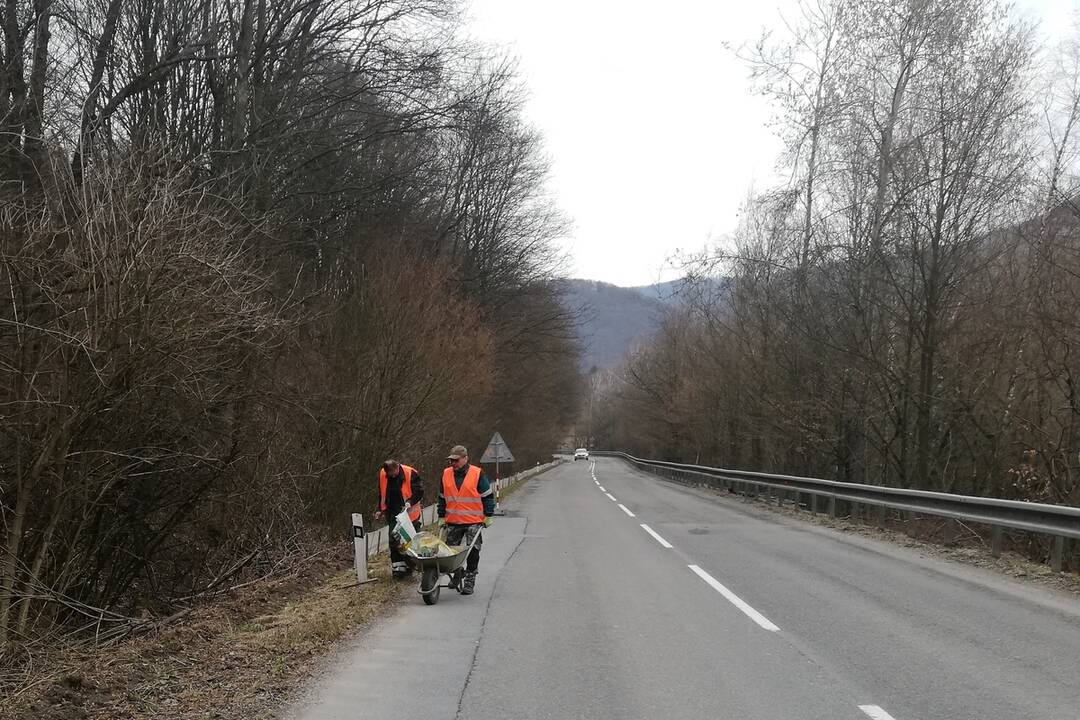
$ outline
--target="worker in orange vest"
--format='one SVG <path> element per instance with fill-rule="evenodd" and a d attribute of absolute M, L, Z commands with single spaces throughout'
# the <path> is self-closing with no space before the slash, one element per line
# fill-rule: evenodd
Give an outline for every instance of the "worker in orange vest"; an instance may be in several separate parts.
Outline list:
<path fill-rule="evenodd" d="M 391 526 L 389 536 L 390 558 L 393 578 L 405 578 L 411 574 L 412 569 L 406 562 L 397 534 L 392 531 L 395 519 L 405 508 L 407 502 L 409 510 L 408 516 L 418 532 L 421 526 L 422 503 L 424 492 L 423 482 L 418 472 L 412 467 L 400 463 L 393 458 L 384 462 L 379 471 L 379 506 L 374 514 L 375 520 L 385 516 Z"/>
<path fill-rule="evenodd" d="M 467 448 L 458 444 L 452 448 L 448 456 L 449 466 L 444 471 L 439 495 L 437 512 L 441 523 L 445 523 L 446 529 L 445 541 L 450 545 L 464 545 L 476 541 L 466 561 L 465 575 L 462 579 L 461 594 L 468 595 L 473 594 L 483 536 L 477 537 L 483 527 L 490 526 L 490 519 L 495 510 L 494 492 L 490 482 L 480 467 L 469 464 Z"/>

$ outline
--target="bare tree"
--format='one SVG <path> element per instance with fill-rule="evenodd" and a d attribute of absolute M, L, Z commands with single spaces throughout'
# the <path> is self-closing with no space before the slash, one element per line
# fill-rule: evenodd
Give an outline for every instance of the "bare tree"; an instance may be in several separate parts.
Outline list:
<path fill-rule="evenodd" d="M 0 465 L 0 653 L 59 628 L 76 632 L 90 621 L 130 626 L 128 613 L 165 611 L 306 540 L 334 534 L 343 502 L 363 507 L 373 491 L 356 479 L 390 453 L 433 468 L 448 441 L 502 427 L 524 460 L 543 457 L 576 415 L 578 370 L 572 315 L 561 306 L 551 280 L 560 260 L 551 243 L 566 226 L 544 191 L 547 168 L 539 135 L 522 121 L 522 94 L 512 65 L 458 40 L 458 5 L 440 0 L 138 0 L 11 0 L 3 6 L 4 53 L 0 75 L 0 213 L 4 303 L 0 315 L 0 452 L 12 461 Z"/>

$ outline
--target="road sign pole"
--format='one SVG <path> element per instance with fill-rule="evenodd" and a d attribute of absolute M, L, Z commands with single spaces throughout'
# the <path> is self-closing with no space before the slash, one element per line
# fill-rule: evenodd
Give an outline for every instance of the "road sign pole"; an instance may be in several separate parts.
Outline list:
<path fill-rule="evenodd" d="M 496 514 L 502 514 L 498 506 L 498 500 L 501 483 L 501 462 L 506 461 L 512 463 L 516 460 L 508 446 L 499 433 L 495 432 L 480 459 L 480 464 L 494 464 L 496 474 L 494 487 L 494 491 L 496 495 Z M 506 450 L 502 450 L 505 446 Z"/>

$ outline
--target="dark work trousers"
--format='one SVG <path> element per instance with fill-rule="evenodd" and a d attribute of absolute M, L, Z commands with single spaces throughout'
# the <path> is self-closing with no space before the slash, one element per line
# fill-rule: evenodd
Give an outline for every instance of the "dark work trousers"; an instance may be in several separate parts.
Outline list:
<path fill-rule="evenodd" d="M 457 524 L 447 524 L 445 541 L 449 546 L 467 545 L 483 528 L 482 524 L 461 525 Z M 477 539 L 466 561 L 466 572 L 471 573 L 477 572 L 482 542 L 482 534 Z"/>

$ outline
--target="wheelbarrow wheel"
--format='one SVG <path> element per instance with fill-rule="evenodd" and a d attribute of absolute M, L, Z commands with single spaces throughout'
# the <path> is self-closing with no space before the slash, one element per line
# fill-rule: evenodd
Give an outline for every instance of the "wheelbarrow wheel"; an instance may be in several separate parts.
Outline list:
<path fill-rule="evenodd" d="M 440 575 L 438 567 L 432 566 L 424 569 L 421 584 L 422 596 L 426 605 L 433 605 L 437 603 L 441 589 L 439 582 Z"/>

